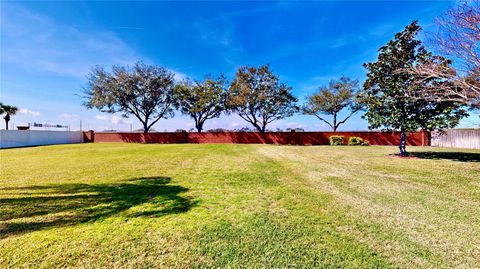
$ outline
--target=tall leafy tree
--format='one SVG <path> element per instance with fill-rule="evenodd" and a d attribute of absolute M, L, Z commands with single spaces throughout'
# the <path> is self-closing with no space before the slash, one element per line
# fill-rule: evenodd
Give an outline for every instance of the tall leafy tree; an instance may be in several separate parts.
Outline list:
<path fill-rule="evenodd" d="M 18 108 L 14 106 L 3 104 L 1 101 L 0 103 L 0 115 L 4 115 L 3 119 L 5 120 L 6 130 L 8 130 L 8 124 L 11 118 L 11 116 L 15 115 L 18 110 Z"/>
<path fill-rule="evenodd" d="M 362 107 L 356 103 L 356 95 L 358 91 L 358 80 L 353 80 L 344 76 L 337 80 L 332 80 L 328 86 L 321 87 L 318 92 L 307 97 L 307 101 L 302 110 L 304 114 L 313 115 L 330 126 L 333 130 L 335 132 L 340 125 L 344 123 L 355 113 Z M 338 118 L 340 112 L 348 107 L 350 111 L 346 117 L 340 120 Z M 331 121 L 327 120 L 324 115 L 333 117 Z"/>
<path fill-rule="evenodd" d="M 174 95 L 174 90 L 175 82 L 173 73 L 163 67 L 151 66 L 138 62 L 132 68 L 128 67 L 114 66 L 111 73 L 107 71 L 102 67 L 98 66 L 94 68 L 88 77 L 88 85 L 85 91 L 87 101 L 83 104 L 88 108 L 96 108 L 103 112 L 114 113 L 119 112 L 125 117 L 134 116 L 142 123 L 144 132 L 147 133 L 154 124 L 163 118 L 173 117 L 174 113 L 173 111 L 177 104 Z"/>
<path fill-rule="evenodd" d="M 363 86 L 364 90 L 360 96 L 367 109 L 364 117 L 368 120 L 370 128 L 382 128 L 392 130 L 399 130 L 401 134 L 399 149 L 402 156 L 406 156 L 406 136 L 408 132 L 414 131 L 420 128 L 430 130 L 437 128 L 443 128 L 452 127 L 458 124 L 460 118 L 467 114 L 456 101 L 439 103 L 412 97 L 411 92 L 415 92 L 421 87 L 427 87 L 436 83 L 443 83 L 440 78 L 433 77 L 427 80 L 414 74 L 400 71 L 416 66 L 432 59 L 433 55 L 425 50 L 420 41 L 415 38 L 421 29 L 416 21 L 409 25 L 401 32 L 396 34 L 395 38 L 379 49 L 379 54 L 376 62 L 364 64 L 368 72 L 366 81 Z"/>
<path fill-rule="evenodd" d="M 205 121 L 214 118 L 219 117 L 225 109 L 225 103 L 226 91 L 225 87 L 227 82 L 225 76 L 221 76 L 216 79 L 207 78 L 203 81 L 198 81 L 192 82 L 188 81 L 184 81 L 176 86 L 175 93 L 177 99 L 182 113 L 188 115 L 194 119 L 196 128 L 198 132 L 202 132 Z"/>
<path fill-rule="evenodd" d="M 299 110 L 296 104 L 298 100 L 291 94 L 292 88 L 279 81 L 279 77 L 273 74 L 267 65 L 256 68 L 248 66 L 240 67 L 237 72 L 235 77 L 230 86 L 228 91 L 227 106 L 229 111 L 237 113 L 243 119 L 251 124 L 260 132 L 265 132 L 268 124 L 276 120 L 282 119 L 291 116 Z"/>

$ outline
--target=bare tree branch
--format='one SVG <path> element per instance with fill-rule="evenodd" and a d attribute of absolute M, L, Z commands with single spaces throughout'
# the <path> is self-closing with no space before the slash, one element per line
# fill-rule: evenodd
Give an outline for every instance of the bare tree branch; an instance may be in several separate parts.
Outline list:
<path fill-rule="evenodd" d="M 480 0 L 462 2 L 454 8 L 445 13 L 445 15 L 437 19 L 438 32 L 431 35 L 431 39 L 434 46 L 445 55 L 453 59 L 454 67 L 450 66 L 450 62 L 441 57 L 436 57 L 432 60 L 404 71 L 419 76 L 421 79 L 420 83 L 434 79 L 439 79 L 443 82 L 421 88 L 417 91 L 411 93 L 414 97 L 437 102 L 448 102 L 453 101 L 465 104 L 475 109 L 480 109 Z"/>

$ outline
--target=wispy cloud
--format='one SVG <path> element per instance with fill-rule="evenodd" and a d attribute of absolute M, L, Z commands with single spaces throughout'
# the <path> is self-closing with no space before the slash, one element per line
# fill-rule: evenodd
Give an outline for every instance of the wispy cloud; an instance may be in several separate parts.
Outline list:
<path fill-rule="evenodd" d="M 80 30 L 72 26 L 56 23 L 52 18 L 34 13 L 22 7 L 15 5 L 7 5 L 2 13 L 1 23 L 2 27 L 2 54 L 1 63 L 9 66 L 14 65 L 23 69 L 76 77 L 84 77 L 92 66 L 99 64 L 129 64 L 135 62 L 139 57 L 134 50 L 115 34 L 109 31 L 95 30 Z"/>
<path fill-rule="evenodd" d="M 74 120 L 79 119 L 79 116 L 76 114 L 62 113 L 60 116 L 60 118 L 68 121 L 70 120 Z"/>

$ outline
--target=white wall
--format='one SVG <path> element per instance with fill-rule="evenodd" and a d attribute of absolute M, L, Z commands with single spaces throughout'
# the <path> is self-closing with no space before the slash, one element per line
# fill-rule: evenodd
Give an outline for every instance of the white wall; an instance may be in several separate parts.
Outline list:
<path fill-rule="evenodd" d="M 76 131 L 54 131 L 32 130 L 0 130 L 0 148 L 8 148 L 17 147 L 34 146 L 43 145 L 60 144 L 79 143 L 83 143 L 83 137 L 82 132 Z"/>

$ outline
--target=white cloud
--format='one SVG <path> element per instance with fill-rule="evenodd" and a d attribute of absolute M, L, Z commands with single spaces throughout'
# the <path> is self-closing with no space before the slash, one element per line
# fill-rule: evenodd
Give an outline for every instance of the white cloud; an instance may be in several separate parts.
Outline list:
<path fill-rule="evenodd" d="M 39 116 L 40 114 L 41 113 L 37 111 L 33 111 L 26 108 L 20 108 L 18 111 L 18 113 L 22 115 L 35 116 Z"/>
<path fill-rule="evenodd" d="M 116 116 L 112 116 L 111 121 L 113 124 L 118 124 L 121 120 L 121 118 Z"/>
<path fill-rule="evenodd" d="M 98 120 L 107 120 L 107 116 L 105 115 L 97 115 L 94 117 Z"/>
<path fill-rule="evenodd" d="M 114 115 L 110 117 L 106 115 L 96 115 L 95 117 L 97 120 L 110 122 L 111 123 L 115 125 L 122 124 L 130 124 L 134 121 L 131 120 L 133 119 L 121 117 Z"/>
<path fill-rule="evenodd" d="M 132 123 L 132 119 L 120 117 L 114 115 L 114 116 L 111 117 L 111 123 L 116 124 L 130 124 Z"/>
<path fill-rule="evenodd" d="M 174 73 L 174 77 L 175 81 L 179 82 L 185 80 L 187 77 L 188 76 L 184 73 L 170 69 L 170 71 Z"/>
<path fill-rule="evenodd" d="M 291 128 L 303 128 L 304 126 L 305 125 L 298 123 L 300 122 L 287 122 L 285 125 L 286 127 Z"/>

